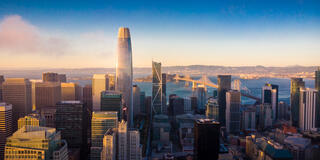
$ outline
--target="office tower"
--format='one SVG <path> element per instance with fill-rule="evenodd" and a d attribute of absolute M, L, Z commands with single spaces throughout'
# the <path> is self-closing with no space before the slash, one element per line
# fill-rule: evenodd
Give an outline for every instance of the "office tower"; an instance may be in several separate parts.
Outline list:
<path fill-rule="evenodd" d="M 128 126 L 131 127 L 133 126 L 133 118 L 132 89 L 133 72 L 132 69 L 132 55 L 131 40 L 130 35 L 129 28 L 125 28 L 121 27 L 120 29 L 119 27 L 118 40 L 118 51 L 117 55 L 116 72 L 116 91 L 120 91 L 123 95 L 124 103 L 123 105 L 127 107 L 128 113 Z"/>
<path fill-rule="evenodd" d="M 256 128 L 256 111 L 252 108 L 246 108 L 246 109 L 242 111 L 242 122 L 241 127 L 242 125 L 242 130 L 245 131 L 255 130 Z"/>
<path fill-rule="evenodd" d="M 278 119 L 277 114 L 278 116 L 278 85 L 270 84 L 267 83 L 262 89 L 262 103 L 267 103 L 271 104 L 272 108 L 272 118 L 273 120 L 277 120 Z"/>
<path fill-rule="evenodd" d="M 197 103 L 197 111 L 201 113 L 205 111 L 205 105 L 207 100 L 206 95 L 207 97 L 207 90 L 205 86 L 203 85 L 198 85 L 197 89 L 196 87 Z"/>
<path fill-rule="evenodd" d="M 82 90 L 81 86 L 78 85 L 78 84 L 70 82 L 71 83 L 61 83 L 61 100 L 64 101 L 79 100 L 83 100 L 81 99 L 82 97 L 81 90 Z"/>
<path fill-rule="evenodd" d="M 51 106 L 55 106 L 60 100 L 61 102 L 61 88 L 60 83 L 56 82 L 39 82 L 35 84 L 35 106 L 37 110 L 41 110 L 42 107 Z"/>
<path fill-rule="evenodd" d="M 171 94 L 169 97 L 169 101 L 168 114 L 169 115 L 175 116 L 176 115 L 184 114 L 184 99 L 180 97 L 175 94 Z"/>
<path fill-rule="evenodd" d="M 197 102 L 198 104 L 197 97 L 196 96 L 192 96 L 190 97 L 191 103 L 191 107 L 192 111 L 196 111 L 198 107 L 198 106 Z"/>
<path fill-rule="evenodd" d="M 12 104 L 13 116 L 13 124 L 12 122 L 13 128 L 13 132 L 16 131 L 17 127 L 17 122 L 19 118 L 31 113 L 32 109 L 31 86 L 31 84 L 29 80 L 24 78 L 7 78 L 5 82 L 4 81 L 2 85 L 3 89 L 3 100 L 4 102 Z"/>
<path fill-rule="evenodd" d="M 66 74 L 58 74 L 59 80 L 59 82 L 66 83 L 67 81 Z"/>
<path fill-rule="evenodd" d="M 36 109 L 36 85 L 37 83 L 41 83 L 43 81 L 40 79 L 32 79 L 30 80 L 31 84 L 32 96 L 31 95 L 32 99 L 32 111 L 35 111 Z"/>
<path fill-rule="evenodd" d="M 166 87 L 166 74 L 162 74 L 161 71 L 161 63 L 156 62 L 152 61 L 152 106 L 155 113 L 156 114 L 162 114 L 164 110 L 165 113 L 166 111 L 166 102 L 162 102 L 166 100 L 165 98 L 166 94 L 165 95 L 166 90 L 167 89 L 162 87 Z"/>
<path fill-rule="evenodd" d="M 26 116 L 19 118 L 18 123 L 18 129 L 19 129 L 25 126 L 29 127 L 30 126 L 43 126 L 44 128 L 45 124 L 45 119 L 40 116 L 39 114 L 33 113 L 31 114 L 29 114 Z"/>
<path fill-rule="evenodd" d="M 272 127 L 272 108 L 271 104 L 267 103 L 263 104 L 260 105 L 259 120 L 259 126 L 260 130 L 264 130 L 268 128 Z"/>
<path fill-rule="evenodd" d="M 42 78 L 43 82 L 60 82 L 59 76 L 58 73 L 48 72 L 46 72 L 42 74 Z"/>
<path fill-rule="evenodd" d="M 218 81 L 218 103 L 220 108 L 219 109 L 219 121 L 221 126 L 225 126 L 226 118 L 226 92 L 231 89 L 231 75 L 218 75 L 217 79 Z"/>
<path fill-rule="evenodd" d="M 138 85 L 133 85 L 133 115 L 134 119 L 138 114 L 142 113 L 140 111 L 140 89 Z"/>
<path fill-rule="evenodd" d="M 103 149 L 103 138 L 105 134 L 108 130 L 109 129 L 117 128 L 118 123 L 118 119 L 117 112 L 107 112 L 102 111 L 98 112 L 93 112 L 92 116 L 91 125 L 91 146 L 90 159 L 93 160 L 100 160 L 101 158 L 101 153 Z"/>
<path fill-rule="evenodd" d="M 43 160 L 68 160 L 68 156 L 67 143 L 63 140 L 61 138 L 60 132 L 56 132 L 55 128 L 42 127 L 36 126 L 32 126 L 28 127 L 24 126 L 15 132 L 12 136 L 7 139 L 5 147 L 5 159 L 12 160 L 20 160 L 24 159 Z"/>
<path fill-rule="evenodd" d="M 142 113 L 146 113 L 146 105 L 145 107 L 146 103 L 145 100 L 146 102 L 146 97 L 145 92 L 140 92 L 140 112 Z"/>
<path fill-rule="evenodd" d="M 100 109 L 101 92 L 107 90 L 108 90 L 109 80 L 107 75 L 105 74 L 94 74 L 92 80 L 92 92 L 93 110 L 95 111 L 99 111 Z"/>
<path fill-rule="evenodd" d="M 118 114 L 118 119 L 121 120 L 119 119 L 123 118 L 122 111 L 122 94 L 120 92 L 114 91 L 104 91 L 102 92 L 101 93 L 101 106 L 100 110 L 103 111 L 116 111 Z"/>
<path fill-rule="evenodd" d="M 87 134 L 87 129 L 89 120 L 88 117 L 87 107 L 83 105 L 80 101 L 62 101 L 57 103 L 56 108 L 56 129 L 61 132 L 61 137 L 67 141 L 68 145 L 69 148 L 80 149 L 80 157 L 84 159 L 86 159 L 88 153 Z"/>
<path fill-rule="evenodd" d="M 92 102 L 93 104 L 92 99 L 92 87 L 91 85 L 87 85 L 83 87 L 83 95 L 82 99 L 84 104 L 86 104 L 88 108 L 92 111 L 92 104 L 93 106 Z"/>
<path fill-rule="evenodd" d="M 219 140 L 220 136 L 220 123 L 214 120 L 210 119 L 199 119 L 195 121 L 194 126 L 194 153 L 195 159 L 204 160 L 216 160 L 218 159 L 220 144 Z"/>
<path fill-rule="evenodd" d="M 115 129 L 108 129 L 108 131 L 104 134 L 103 141 L 103 148 L 101 156 L 101 160 L 115 160 L 116 158 L 116 133 Z"/>
<path fill-rule="evenodd" d="M 299 118 L 299 127 L 301 131 L 309 131 L 314 130 L 317 128 L 319 128 L 319 109 L 320 111 L 319 104 L 319 94 L 317 90 L 309 88 L 303 89 L 301 87 L 300 92 L 300 99 Z"/>
<path fill-rule="evenodd" d="M 120 160 L 125 160 L 129 159 L 127 157 L 127 142 L 128 144 L 127 139 L 127 122 L 126 122 L 122 120 L 123 121 L 119 122 L 118 129 L 118 144 L 117 142 L 118 146 L 117 145 L 118 149 L 117 154 L 118 152 L 117 159 Z"/>
<path fill-rule="evenodd" d="M 113 74 L 108 74 L 109 82 L 109 90 L 115 90 L 115 75 Z"/>
<path fill-rule="evenodd" d="M 40 110 L 40 116 L 45 122 L 45 126 L 47 127 L 56 128 L 55 122 L 56 120 L 56 107 L 54 106 L 49 106 L 45 107 L 42 107 Z"/>
<path fill-rule="evenodd" d="M 170 143 L 170 134 L 171 126 L 169 121 L 169 117 L 168 115 L 160 114 L 158 115 L 154 115 L 153 118 L 154 119 L 151 126 L 152 126 L 152 141 L 154 144 L 158 144 L 169 145 Z"/>
<path fill-rule="evenodd" d="M 167 112 L 167 105 L 166 94 L 167 96 L 166 91 L 166 83 L 167 75 L 166 73 L 162 73 L 162 88 L 161 86 L 162 90 L 162 113 L 166 114 Z"/>
<path fill-rule="evenodd" d="M 319 91 L 320 91 L 320 68 L 319 66 L 317 71 L 315 71 L 315 89 Z"/>
<path fill-rule="evenodd" d="M 278 104 L 278 119 L 283 120 L 290 120 L 290 110 L 288 104 L 287 105 L 284 101 L 280 101 Z"/>
<path fill-rule="evenodd" d="M 0 102 L 2 102 L 2 84 L 5 80 L 3 75 L 0 75 Z"/>
<path fill-rule="evenodd" d="M 152 112 L 152 108 L 151 110 L 152 104 L 152 97 L 151 96 L 147 96 L 145 100 L 145 109 L 147 114 L 151 114 Z"/>
<path fill-rule="evenodd" d="M 131 160 L 140 160 L 142 159 L 140 143 L 140 135 L 138 130 L 136 129 L 130 129 L 127 134 L 128 138 L 127 140 L 128 144 L 127 145 L 128 149 L 127 158 Z"/>
<path fill-rule="evenodd" d="M 4 159 L 4 147 L 6 142 L 6 138 L 12 135 L 12 106 L 11 104 L 7 104 L 2 102 L 1 104 L 0 102 L 0 159 Z"/>
<path fill-rule="evenodd" d="M 241 99 L 241 94 L 239 91 L 235 90 L 230 90 L 226 92 L 226 128 L 228 133 L 232 133 L 237 134 L 240 132 L 240 121 L 241 117 L 240 113 Z"/>
<path fill-rule="evenodd" d="M 185 114 L 189 113 L 192 114 L 193 112 L 191 108 L 191 99 L 189 97 L 185 97 L 183 100 L 184 104 L 184 112 Z"/>
<path fill-rule="evenodd" d="M 290 97 L 291 115 L 291 120 L 292 126 L 299 127 L 299 109 L 300 101 L 299 103 L 300 97 L 300 89 L 304 88 L 305 87 L 305 83 L 302 78 L 292 78 L 291 81 L 290 93 Z"/>
<path fill-rule="evenodd" d="M 209 119 L 213 119 L 217 121 L 219 120 L 219 109 L 218 100 L 214 98 L 209 98 L 207 103 L 206 106 L 206 117 Z"/>

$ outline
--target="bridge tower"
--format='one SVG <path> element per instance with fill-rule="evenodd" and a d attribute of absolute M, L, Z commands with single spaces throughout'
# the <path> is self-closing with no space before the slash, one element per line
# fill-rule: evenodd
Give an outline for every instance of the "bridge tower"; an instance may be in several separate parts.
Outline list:
<path fill-rule="evenodd" d="M 239 91 L 240 91 L 241 87 L 240 79 L 235 79 L 237 80 L 234 80 L 232 85 L 232 89 Z"/>
<path fill-rule="evenodd" d="M 185 86 L 186 88 L 190 86 L 190 82 L 189 81 L 185 81 Z M 186 74 L 184 78 L 187 79 L 191 79 L 189 74 L 187 74 L 187 76 Z"/>

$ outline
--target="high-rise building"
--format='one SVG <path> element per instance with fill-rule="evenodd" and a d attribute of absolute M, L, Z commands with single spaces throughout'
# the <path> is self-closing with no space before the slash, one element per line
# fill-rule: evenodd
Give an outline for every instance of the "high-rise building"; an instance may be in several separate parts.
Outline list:
<path fill-rule="evenodd" d="M 101 156 L 101 160 L 116 160 L 116 130 L 114 129 L 108 129 L 108 131 L 104 134 L 103 141 L 103 147 Z"/>
<path fill-rule="evenodd" d="M 221 126 L 225 126 L 226 118 L 226 92 L 231 89 L 231 75 L 218 75 L 217 79 L 218 81 L 218 95 L 219 113 L 219 121 Z"/>
<path fill-rule="evenodd" d="M 114 111 L 118 113 L 118 119 L 121 120 L 119 119 L 123 118 L 122 116 L 122 94 L 120 92 L 114 91 L 105 91 L 101 92 L 101 111 Z"/>
<path fill-rule="evenodd" d="M 290 93 L 290 97 L 291 115 L 291 122 L 293 126 L 298 127 L 299 127 L 299 116 L 300 94 L 300 89 L 304 88 L 305 87 L 305 83 L 302 78 L 292 78 L 291 81 Z"/>
<path fill-rule="evenodd" d="M 46 72 L 42 74 L 42 78 L 43 82 L 60 82 L 60 79 L 58 73 L 48 72 Z"/>
<path fill-rule="evenodd" d="M 196 87 L 197 104 L 197 111 L 201 113 L 205 111 L 205 105 L 207 101 L 207 90 L 205 86 L 203 85 L 198 85 L 197 89 Z"/>
<path fill-rule="evenodd" d="M 115 75 L 113 74 L 108 74 L 109 82 L 109 90 L 115 90 Z"/>
<path fill-rule="evenodd" d="M 83 93 L 82 95 L 84 96 L 82 98 L 84 105 L 85 103 L 92 112 L 92 104 L 93 106 L 92 102 L 93 104 L 92 99 L 92 87 L 91 85 L 87 85 L 83 87 Z"/>
<path fill-rule="evenodd" d="M 204 160 L 217 160 L 219 155 L 220 141 L 219 143 L 220 133 L 220 123 L 214 120 L 210 119 L 199 119 L 195 121 L 194 128 L 194 153 L 195 159 Z"/>
<path fill-rule="evenodd" d="M 91 122 L 88 118 L 87 106 L 83 105 L 80 101 L 62 101 L 56 104 L 56 129 L 61 132 L 61 137 L 67 141 L 68 145 L 69 148 L 73 148 L 80 149 L 80 157 L 84 159 L 86 159 L 86 158 L 88 154 L 87 133 L 88 122 Z"/>
<path fill-rule="evenodd" d="M 140 135 L 138 130 L 136 129 L 130 129 L 127 134 L 127 142 L 128 142 L 127 146 L 128 148 L 127 159 L 134 160 L 141 160 L 142 158 L 141 148 L 140 143 Z"/>
<path fill-rule="evenodd" d="M 3 75 L 0 75 L 0 102 L 2 102 L 2 84 L 5 80 Z"/>
<path fill-rule="evenodd" d="M 242 112 L 241 129 L 244 131 L 251 131 L 256 129 L 256 112 L 255 108 L 251 107 L 253 108 L 246 107 Z"/>
<path fill-rule="evenodd" d="M 319 66 L 317 71 L 315 71 L 315 89 L 319 91 L 320 91 L 320 68 Z"/>
<path fill-rule="evenodd" d="M 197 102 L 198 104 L 197 97 L 196 96 L 192 96 L 190 97 L 191 103 L 191 107 L 192 111 L 196 111 L 198 107 L 198 106 Z"/>
<path fill-rule="evenodd" d="M 107 90 L 108 90 L 109 86 L 109 82 L 108 75 L 104 74 L 94 74 L 92 80 L 92 93 L 93 109 L 94 111 L 98 111 L 100 110 L 100 106 L 101 102 L 100 103 L 101 97 L 101 92 Z"/>
<path fill-rule="evenodd" d="M 105 134 L 108 130 L 109 129 L 117 128 L 118 123 L 118 119 L 117 112 L 106 112 L 102 111 L 100 112 L 93 112 L 91 123 L 91 146 L 90 159 L 93 160 L 100 160 L 101 158 L 101 153 L 103 149 L 103 139 Z"/>
<path fill-rule="evenodd" d="M 241 101 L 241 95 L 240 91 L 234 90 L 230 90 L 226 92 L 226 128 L 228 133 L 233 133 L 238 134 L 240 131 L 240 123 L 241 117 L 240 113 Z"/>
<path fill-rule="evenodd" d="M 288 105 L 288 104 L 283 101 L 279 101 L 278 106 L 278 119 L 283 120 L 290 120 L 290 116 L 291 112 L 290 114 L 290 109 Z"/>
<path fill-rule="evenodd" d="M 133 113 L 134 119 L 138 114 L 142 113 L 140 111 L 140 97 L 141 99 L 140 95 L 141 91 L 140 93 L 140 89 L 138 85 L 133 85 Z"/>
<path fill-rule="evenodd" d="M 263 104 L 260 105 L 259 120 L 259 128 L 260 130 L 264 130 L 268 128 L 272 127 L 272 108 L 271 104 L 267 103 Z"/>
<path fill-rule="evenodd" d="M 152 106 L 155 114 L 162 114 L 166 107 L 164 104 L 163 100 L 165 100 L 164 98 L 165 94 L 163 95 L 164 92 L 162 87 L 166 86 L 162 84 L 165 80 L 161 79 L 163 78 L 167 78 L 161 73 L 161 63 L 156 62 L 152 61 Z"/>
<path fill-rule="evenodd" d="M 51 128 L 35 126 L 29 126 L 31 127 L 24 126 L 15 132 L 11 137 L 7 138 L 5 149 L 5 159 L 10 160 L 20 160 L 24 159 L 41 160 L 68 160 L 68 154 L 67 143 L 63 140 L 61 138 L 60 132 L 56 132 L 56 128 Z"/>
<path fill-rule="evenodd" d="M 128 144 L 127 137 L 127 124 L 126 122 L 122 120 L 123 121 L 119 122 L 118 131 L 118 141 L 117 145 L 118 143 L 117 150 L 118 148 L 117 154 L 118 152 L 117 159 L 120 160 L 125 160 L 129 159 L 127 157 L 127 151 L 128 153 L 127 146 L 127 142 Z"/>
<path fill-rule="evenodd" d="M 51 106 L 55 106 L 60 100 L 61 102 L 61 88 L 60 83 L 56 82 L 37 82 L 39 83 L 35 83 L 35 106 L 37 110 L 41 110 L 42 107 Z"/>
<path fill-rule="evenodd" d="M 146 113 L 146 105 L 145 107 L 146 103 L 146 97 L 145 92 L 140 92 L 140 112 L 142 113 Z"/>
<path fill-rule="evenodd" d="M 218 100 L 214 98 L 209 98 L 207 103 L 206 106 L 206 117 L 209 119 L 213 119 L 217 121 L 219 120 L 219 109 Z"/>
<path fill-rule="evenodd" d="M 132 127 L 133 125 L 133 107 L 132 100 L 133 102 L 132 91 L 133 72 L 132 69 L 132 55 L 131 40 L 129 28 L 125 28 L 121 27 L 120 29 L 119 27 L 118 40 L 118 48 L 116 68 L 116 91 L 120 91 L 121 92 L 123 96 L 124 103 L 123 105 L 127 107 L 128 114 L 128 126 Z"/>
<path fill-rule="evenodd" d="M 175 116 L 176 115 L 184 114 L 184 99 L 180 97 L 175 94 L 171 94 L 169 97 L 169 101 L 168 114 L 169 115 Z"/>
<path fill-rule="evenodd" d="M 31 84 L 31 88 L 32 92 L 31 90 L 32 94 L 32 111 L 35 111 L 36 109 L 36 84 L 38 83 L 42 83 L 42 79 L 32 79 L 30 80 Z"/>
<path fill-rule="evenodd" d="M 49 106 L 45 107 L 42 107 L 40 110 L 40 116 L 45 122 L 45 126 L 48 127 L 52 128 L 56 128 L 55 122 L 56 120 L 56 106 Z"/>
<path fill-rule="evenodd" d="M 189 113 L 192 114 L 193 112 L 191 108 L 191 101 L 190 97 L 185 97 L 184 100 L 184 112 L 185 114 Z"/>
<path fill-rule="evenodd" d="M 317 90 L 309 88 L 304 88 L 306 89 L 300 89 L 300 99 L 299 118 L 299 127 L 301 131 L 310 131 L 320 127 L 319 124 L 319 116 L 320 118 L 319 111 L 320 111 L 319 104 L 319 94 Z"/>
<path fill-rule="evenodd" d="M 19 118 L 18 123 L 18 129 L 19 129 L 25 126 L 29 127 L 30 126 L 43 126 L 44 128 L 45 124 L 45 119 L 42 118 L 39 114 L 33 113 L 31 114 L 30 114 L 24 117 Z"/>
<path fill-rule="evenodd" d="M 67 81 L 66 74 L 58 74 L 59 80 L 59 82 L 66 83 Z"/>
<path fill-rule="evenodd" d="M 166 73 L 162 73 L 162 113 L 166 114 L 167 112 L 167 103 L 166 94 L 167 96 L 166 89 L 166 83 L 167 75 Z"/>
<path fill-rule="evenodd" d="M 64 101 L 78 100 L 82 100 L 82 96 L 81 92 L 82 88 L 78 84 L 70 82 L 71 83 L 61 83 L 61 100 Z"/>
<path fill-rule="evenodd" d="M 267 83 L 262 89 L 262 103 L 267 103 L 271 104 L 272 108 L 272 118 L 273 120 L 277 120 L 278 119 L 277 114 L 278 116 L 278 85 L 270 84 Z"/>
<path fill-rule="evenodd" d="M 11 104 L 7 104 L 2 102 L 1 104 L 0 102 L 0 159 L 4 159 L 4 147 L 6 142 L 6 138 L 12 135 L 12 106 Z"/>
<path fill-rule="evenodd" d="M 3 100 L 4 102 L 12 104 L 13 118 L 13 124 L 12 122 L 13 128 L 13 132 L 16 131 L 17 127 L 17 122 L 19 118 L 24 116 L 32 112 L 32 109 L 31 84 L 29 80 L 24 78 L 7 78 L 5 82 L 4 81 L 2 85 L 3 89 Z"/>

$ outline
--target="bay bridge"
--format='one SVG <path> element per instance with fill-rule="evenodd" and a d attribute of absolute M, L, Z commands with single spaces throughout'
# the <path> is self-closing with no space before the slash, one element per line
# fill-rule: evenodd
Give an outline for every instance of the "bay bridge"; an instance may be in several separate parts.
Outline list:
<path fill-rule="evenodd" d="M 185 75 L 184 77 L 180 77 L 177 73 L 176 75 L 173 79 L 177 81 L 184 81 L 186 82 L 186 86 L 189 86 L 190 82 L 192 83 L 192 87 L 195 88 L 196 88 L 198 84 L 215 88 L 219 88 L 219 86 L 211 81 L 206 75 L 202 75 L 202 76 L 200 79 L 196 80 L 192 79 L 189 75 Z M 254 96 L 250 94 L 250 90 L 245 86 L 241 85 L 241 83 L 240 79 L 236 79 L 232 81 L 232 88 L 233 90 L 237 90 L 241 92 L 241 96 L 242 96 L 255 100 L 259 103 L 261 102 L 261 98 Z"/>

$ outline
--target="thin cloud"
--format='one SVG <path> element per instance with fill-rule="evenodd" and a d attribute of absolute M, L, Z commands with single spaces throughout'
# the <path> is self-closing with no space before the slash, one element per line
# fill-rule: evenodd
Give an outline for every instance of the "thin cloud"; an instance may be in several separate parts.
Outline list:
<path fill-rule="evenodd" d="M 53 55 L 55 56 L 64 54 L 68 48 L 68 44 L 66 40 L 60 37 L 47 37 L 41 34 L 38 28 L 24 20 L 18 15 L 11 15 L 6 17 L 0 21 L 0 51 L 4 53 L 11 54 L 30 54 L 49 55 Z"/>

